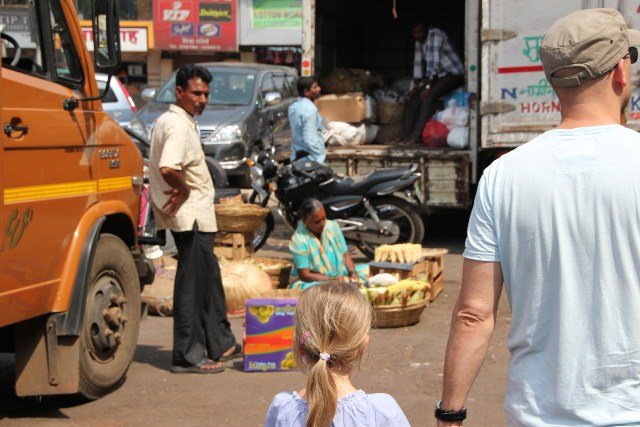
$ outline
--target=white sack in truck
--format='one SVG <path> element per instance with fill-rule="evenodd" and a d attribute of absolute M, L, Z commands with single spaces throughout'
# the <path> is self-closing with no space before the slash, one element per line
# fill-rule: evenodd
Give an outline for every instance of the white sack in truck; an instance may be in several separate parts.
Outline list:
<path fill-rule="evenodd" d="M 444 124 L 449 128 L 467 126 L 469 118 L 469 109 L 466 107 L 462 107 L 458 106 L 455 99 L 450 99 L 447 105 L 447 108 L 440 112 L 435 115 L 436 120 Z"/>
<path fill-rule="evenodd" d="M 460 126 L 451 128 L 447 136 L 447 143 L 450 147 L 459 149 L 463 149 L 467 147 L 469 143 L 469 128 Z"/>
<path fill-rule="evenodd" d="M 358 126 L 354 126 L 344 122 L 332 121 L 327 124 L 328 134 L 328 139 L 327 141 L 329 145 L 347 146 L 360 145 L 364 144 L 366 137 L 366 128 L 364 124 Z"/>

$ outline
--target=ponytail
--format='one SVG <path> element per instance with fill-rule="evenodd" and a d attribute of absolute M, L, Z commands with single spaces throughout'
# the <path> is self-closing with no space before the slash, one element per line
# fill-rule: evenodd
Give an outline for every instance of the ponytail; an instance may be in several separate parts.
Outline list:
<path fill-rule="evenodd" d="M 307 375 L 306 398 L 309 410 L 306 427 L 327 427 L 331 425 L 338 406 L 338 395 L 334 375 L 349 375 L 360 360 L 364 347 L 368 341 L 368 335 L 371 327 L 372 313 L 371 305 L 364 297 L 357 287 L 339 282 L 329 281 L 306 289 L 300 296 L 296 309 L 296 322 L 293 355 L 297 365 Z"/>
<path fill-rule="evenodd" d="M 335 382 L 331 374 L 329 366 L 329 362 L 321 357 L 311 368 L 308 374 L 306 389 L 307 399 L 309 410 L 306 427 L 327 427 L 331 424 L 337 408 L 337 390 Z"/>

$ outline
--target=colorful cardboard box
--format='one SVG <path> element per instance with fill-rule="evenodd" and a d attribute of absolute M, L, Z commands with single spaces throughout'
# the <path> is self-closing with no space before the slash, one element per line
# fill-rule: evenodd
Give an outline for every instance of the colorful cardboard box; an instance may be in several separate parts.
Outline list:
<path fill-rule="evenodd" d="M 297 302 L 297 298 L 261 298 L 257 299 L 248 299 L 246 303 L 246 323 L 244 349 L 244 372 L 257 371 L 265 372 L 270 371 L 296 370 L 292 349 L 293 345 L 295 314 L 295 309 Z"/>

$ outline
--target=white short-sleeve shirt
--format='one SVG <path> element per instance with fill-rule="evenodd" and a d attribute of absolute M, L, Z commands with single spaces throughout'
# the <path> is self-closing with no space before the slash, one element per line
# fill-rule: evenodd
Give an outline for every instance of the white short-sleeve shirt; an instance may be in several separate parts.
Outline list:
<path fill-rule="evenodd" d="M 512 308 L 512 323 L 508 340 L 511 357 L 505 407 L 509 424 L 515 426 L 570 425 L 640 425 L 640 134 L 619 125 L 607 125 L 566 130 L 551 130 L 495 161 L 485 172 L 479 185 L 469 226 L 464 256 L 469 259 L 502 263 L 506 291 Z"/>
<path fill-rule="evenodd" d="M 199 231 L 206 232 L 217 232 L 217 226 L 214 208 L 214 199 L 215 193 L 211 176 L 205 161 L 205 155 L 202 149 L 197 124 L 193 117 L 180 107 L 172 104 L 167 112 L 163 113 L 156 121 L 152 130 L 150 156 L 150 192 L 157 228 L 162 229 L 167 228 L 174 231 L 189 231 L 193 229 L 193 224 L 197 221 Z M 162 208 L 169 196 L 163 192 L 172 189 L 164 180 L 160 172 L 161 167 L 166 167 L 180 171 L 184 174 L 185 181 L 191 190 L 188 199 L 180 208 L 175 217 L 164 214 Z"/>

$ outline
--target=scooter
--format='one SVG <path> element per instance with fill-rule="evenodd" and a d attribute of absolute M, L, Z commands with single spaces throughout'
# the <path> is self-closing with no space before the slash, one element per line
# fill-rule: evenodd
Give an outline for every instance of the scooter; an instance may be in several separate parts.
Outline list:
<path fill-rule="evenodd" d="M 255 162 L 250 161 L 253 192 L 250 201 L 266 206 L 273 193 L 279 202 L 278 212 L 293 229 L 298 221 L 298 207 L 305 198 L 312 197 L 319 199 L 323 203 L 328 218 L 338 221 L 347 241 L 355 245 L 368 257 L 373 257 L 375 247 L 384 244 L 409 243 L 422 243 L 425 231 L 420 213 L 423 202 L 417 183 L 421 175 L 417 172 L 417 166 L 380 169 L 367 175 L 355 177 L 341 177 L 334 173 L 328 166 L 303 158 L 284 165 L 273 158 L 273 151 L 265 151 L 260 154 Z M 266 240 L 269 234 L 255 237 Z"/>

